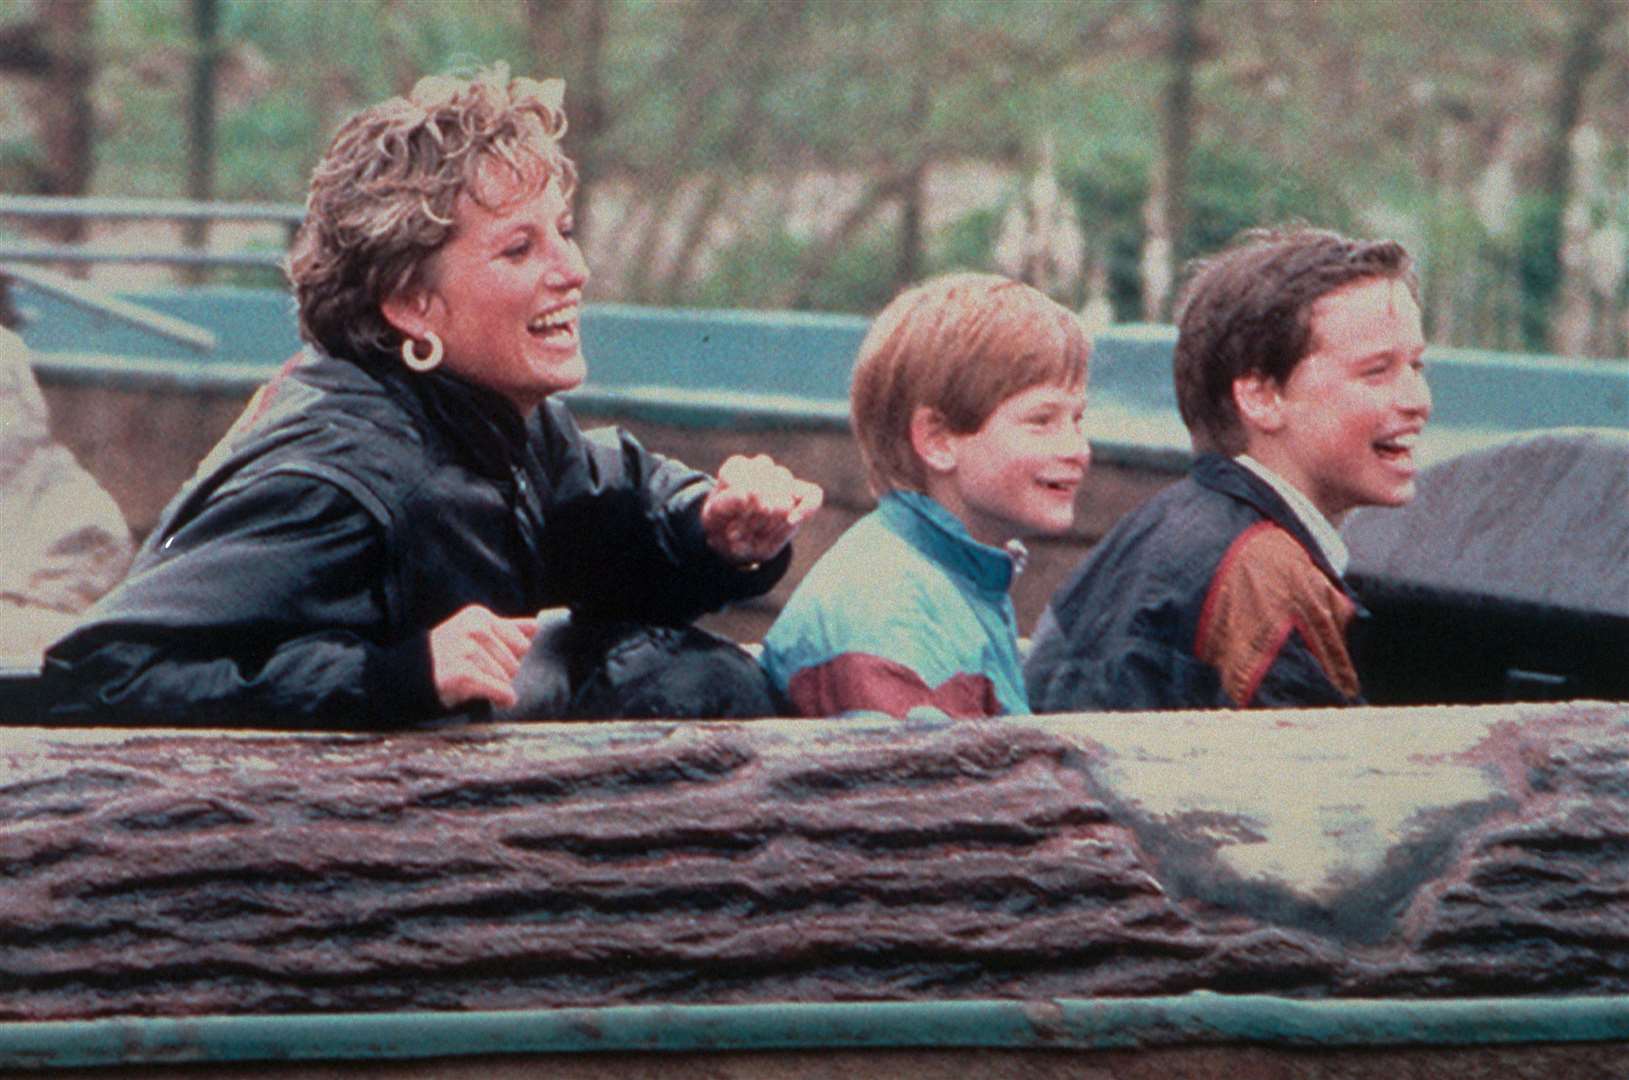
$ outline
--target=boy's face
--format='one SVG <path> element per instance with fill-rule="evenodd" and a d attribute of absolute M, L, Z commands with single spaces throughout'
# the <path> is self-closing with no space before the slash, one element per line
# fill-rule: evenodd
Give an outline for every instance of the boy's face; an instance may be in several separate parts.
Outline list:
<path fill-rule="evenodd" d="M 1085 391 L 1084 385 L 1041 384 L 1019 392 L 1000 403 L 977 432 L 947 437 L 955 466 L 931 494 L 966 524 L 973 538 L 998 547 L 1019 536 L 1063 533 L 1073 524 L 1076 496 L 1087 472 L 1090 453 L 1083 426 Z"/>
<path fill-rule="evenodd" d="M 1322 297 L 1312 308 L 1312 349 L 1281 386 L 1270 384 L 1267 430 L 1250 426 L 1250 453 L 1298 488 L 1331 520 L 1360 505 L 1401 506 L 1415 495 L 1414 444 L 1432 410 L 1421 358 L 1424 346 L 1420 309 L 1403 282 L 1382 277 L 1355 281 Z"/>

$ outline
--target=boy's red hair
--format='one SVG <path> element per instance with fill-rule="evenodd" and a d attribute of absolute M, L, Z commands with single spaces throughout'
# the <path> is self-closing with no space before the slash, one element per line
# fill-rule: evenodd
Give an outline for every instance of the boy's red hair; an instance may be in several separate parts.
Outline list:
<path fill-rule="evenodd" d="M 876 317 L 861 346 L 853 370 L 850 396 L 852 425 L 874 495 L 898 488 L 923 490 L 926 475 L 909 437 L 912 416 L 922 405 L 938 410 L 951 430 L 963 434 L 978 431 L 998 406 L 1012 395 L 1041 384 L 1083 385 L 1092 346 L 1078 317 L 1031 286 L 999 275 L 963 272 L 936 277 L 903 291 Z"/>

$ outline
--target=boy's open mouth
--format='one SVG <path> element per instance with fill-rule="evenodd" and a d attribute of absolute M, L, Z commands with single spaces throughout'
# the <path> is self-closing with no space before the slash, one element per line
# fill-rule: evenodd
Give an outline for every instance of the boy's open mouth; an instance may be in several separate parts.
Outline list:
<path fill-rule="evenodd" d="M 1403 464 L 1411 463 L 1414 449 L 1419 433 L 1412 431 L 1389 436 L 1375 441 L 1373 445 L 1376 452 L 1382 459 L 1392 463 Z"/>

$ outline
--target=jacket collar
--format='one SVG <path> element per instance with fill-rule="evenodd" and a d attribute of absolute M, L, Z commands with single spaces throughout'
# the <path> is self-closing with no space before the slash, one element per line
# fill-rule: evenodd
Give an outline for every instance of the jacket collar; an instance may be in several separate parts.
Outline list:
<path fill-rule="evenodd" d="M 1197 458 L 1191 474 L 1200 485 L 1245 503 L 1275 524 L 1289 532 L 1310 554 L 1321 571 L 1345 591 L 1350 592 L 1342 575 L 1335 569 L 1324 549 L 1301 518 L 1271 484 L 1241 463 L 1218 454 L 1206 453 Z"/>
<path fill-rule="evenodd" d="M 1233 459 L 1267 482 L 1285 502 L 1307 529 L 1338 574 L 1344 576 L 1349 562 L 1349 552 L 1335 525 L 1303 494 L 1279 474 L 1248 454 L 1241 454 Z"/>
<path fill-rule="evenodd" d="M 1005 593 L 1009 590 L 1017 571 L 1018 556 L 1013 552 L 981 543 L 973 539 L 962 521 L 936 501 L 924 494 L 912 491 L 889 491 L 880 498 L 878 511 L 889 528 L 936 563 L 984 590 Z"/>
<path fill-rule="evenodd" d="M 318 384 L 365 391 L 368 383 L 422 416 L 436 433 L 476 470 L 493 478 L 507 478 L 522 455 L 528 439 L 525 421 L 509 401 L 500 394 L 442 370 L 421 374 L 408 371 L 393 357 L 374 356 L 353 360 L 333 359 L 309 347 L 307 368 Z"/>
<path fill-rule="evenodd" d="M 481 471 L 496 476 L 507 476 L 514 464 L 520 460 L 527 441 L 525 421 L 510 402 L 500 394 L 448 373 L 438 371 L 412 381 L 426 409 L 451 442 L 462 447 Z"/>

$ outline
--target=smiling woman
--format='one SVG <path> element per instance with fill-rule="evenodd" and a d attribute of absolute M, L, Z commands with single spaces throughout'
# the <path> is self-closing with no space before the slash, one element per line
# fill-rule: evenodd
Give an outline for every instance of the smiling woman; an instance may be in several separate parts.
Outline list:
<path fill-rule="evenodd" d="M 523 414 L 531 413 L 550 393 L 575 389 L 587 375 L 577 327 L 581 298 L 589 273 L 573 234 L 572 212 L 560 183 L 552 178 L 539 187 L 496 167 L 476 177 L 480 192 L 461 195 L 456 209 L 457 231 L 430 259 L 423 284 L 391 296 L 381 306 L 387 321 L 409 338 L 443 342 L 446 369 L 500 392 Z"/>
<path fill-rule="evenodd" d="M 820 491 L 765 458 L 727 460 L 717 480 L 649 452 L 624 432 L 585 434 L 553 395 L 584 381 L 577 319 L 588 271 L 571 231 L 575 168 L 560 150 L 562 84 L 510 77 L 501 65 L 463 79 L 437 77 L 347 120 L 314 171 L 306 216 L 289 261 L 305 346 L 265 388 L 165 511 L 127 579 L 46 655 L 46 691 L 58 722 L 375 727 L 497 708 L 533 715 L 619 714 L 632 692 L 643 715 L 766 715 L 774 704 L 755 662 L 732 644 L 682 626 L 696 615 L 769 589 L 787 567 L 790 538 L 820 503 Z M 524 663 L 535 669 L 518 684 L 541 689 L 527 702 L 515 690 Z M 569 607 L 569 623 L 552 616 L 540 635 L 540 611 Z"/>

